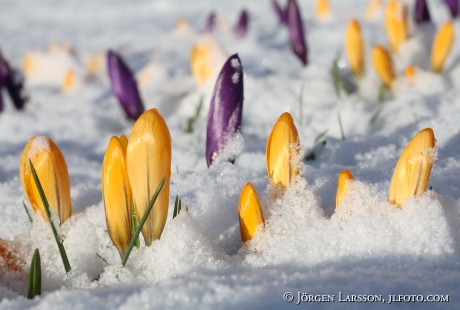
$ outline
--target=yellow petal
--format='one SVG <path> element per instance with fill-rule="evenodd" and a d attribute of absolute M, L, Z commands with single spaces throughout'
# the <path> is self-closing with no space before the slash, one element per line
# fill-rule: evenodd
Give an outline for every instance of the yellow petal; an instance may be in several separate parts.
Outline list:
<path fill-rule="evenodd" d="M 319 19 L 323 19 L 330 15 L 330 5 L 328 0 L 317 0 L 316 5 L 316 12 L 317 16 Z"/>
<path fill-rule="evenodd" d="M 243 189 L 240 198 L 238 212 L 239 212 L 240 226 L 242 241 L 245 242 L 252 239 L 256 232 L 258 227 L 265 222 L 263 209 L 258 195 L 252 183 L 247 183 Z"/>
<path fill-rule="evenodd" d="M 286 112 L 280 116 L 273 129 L 267 143 L 266 153 L 268 174 L 271 180 L 275 184 L 279 184 L 286 188 L 288 187 L 293 177 L 301 174 L 296 158 L 300 152 L 299 147 L 300 141 L 298 133 L 292 117 L 289 113 Z"/>
<path fill-rule="evenodd" d="M 221 48 L 217 42 L 209 35 L 205 35 L 200 37 L 198 41 L 192 50 L 190 58 L 191 70 L 197 84 L 202 85 L 210 81 L 217 76 L 218 72 L 220 71 L 221 67 L 225 60 L 224 54 Z"/>
<path fill-rule="evenodd" d="M 450 53 L 455 37 L 455 29 L 453 21 L 448 21 L 441 27 L 436 36 L 432 48 L 431 67 L 434 72 L 442 72 L 444 67 L 445 62 Z"/>
<path fill-rule="evenodd" d="M 134 200 L 136 215 L 141 219 L 144 215 L 145 211 L 162 179 L 166 176 L 166 181 L 148 218 L 142 230 L 146 245 L 150 245 L 152 241 L 159 238 L 164 228 L 168 214 L 172 151 L 170 132 L 165 121 L 156 109 L 152 109 L 143 113 L 138 119 L 134 125 L 128 144 L 127 151 L 127 160 L 128 174 L 131 185 Z"/>
<path fill-rule="evenodd" d="M 62 88 L 63 91 L 65 92 L 70 91 L 76 87 L 77 83 L 77 77 L 75 71 L 71 69 L 69 69 L 65 75 L 64 82 Z"/>
<path fill-rule="evenodd" d="M 349 61 L 352 69 L 356 76 L 361 76 L 364 72 L 364 61 L 365 55 L 364 46 L 364 42 L 359 22 L 356 20 L 352 20 L 349 24 L 347 29 L 346 38 L 346 49 Z"/>
<path fill-rule="evenodd" d="M 338 179 L 338 185 L 336 197 L 336 208 L 338 208 L 343 200 L 348 191 L 350 182 L 349 181 L 354 179 L 354 177 L 350 170 L 344 170 L 339 174 Z"/>
<path fill-rule="evenodd" d="M 393 82 L 396 77 L 393 62 L 391 57 L 387 50 L 383 46 L 377 45 L 373 48 L 372 55 L 372 61 L 374 68 L 384 84 L 387 88 L 391 88 Z"/>
<path fill-rule="evenodd" d="M 392 52 L 397 53 L 400 49 L 407 39 L 408 35 L 408 14 L 407 7 L 402 3 L 398 0 L 391 0 L 388 4 L 385 11 L 385 26 L 390 43 L 391 48 Z"/>
<path fill-rule="evenodd" d="M 369 4 L 366 10 L 366 15 L 365 13 L 366 18 L 371 20 L 376 18 L 379 13 L 382 9 L 383 5 L 383 0 L 372 0 Z"/>
<path fill-rule="evenodd" d="M 121 145 L 122 145 L 125 152 L 127 151 L 128 141 L 128 137 L 127 139 L 126 135 L 122 134 L 119 139 L 121 143 Z"/>
<path fill-rule="evenodd" d="M 426 128 L 418 133 L 409 143 L 401 155 L 396 165 L 390 186 L 389 201 L 401 207 L 402 204 L 407 198 L 424 193 L 428 185 L 433 164 L 436 162 L 436 153 L 435 146 L 436 142 L 432 128 Z"/>
<path fill-rule="evenodd" d="M 409 65 L 406 69 L 405 73 L 405 77 L 410 80 L 414 78 L 416 73 L 416 69 L 414 65 Z"/>
<path fill-rule="evenodd" d="M 29 159 L 31 160 L 34 166 L 41 183 L 50 207 L 59 217 L 61 223 L 71 216 L 72 210 L 70 195 L 70 180 L 65 159 L 62 153 L 56 144 L 49 138 L 42 136 L 35 136 L 27 144 L 22 154 L 20 166 L 20 174 L 23 187 L 28 198 L 35 212 L 39 209 L 47 220 L 48 219 L 30 168 Z"/>
<path fill-rule="evenodd" d="M 27 76 L 35 75 L 34 74 L 36 70 L 36 65 L 33 53 L 28 53 L 23 59 L 23 71 L 26 77 Z"/>
<path fill-rule="evenodd" d="M 126 159 L 126 151 L 121 140 L 117 137 L 112 137 L 105 155 L 102 170 L 102 188 L 108 232 L 111 239 L 117 248 L 122 258 L 125 254 L 132 237 L 132 196 L 130 184 L 128 179 Z"/>

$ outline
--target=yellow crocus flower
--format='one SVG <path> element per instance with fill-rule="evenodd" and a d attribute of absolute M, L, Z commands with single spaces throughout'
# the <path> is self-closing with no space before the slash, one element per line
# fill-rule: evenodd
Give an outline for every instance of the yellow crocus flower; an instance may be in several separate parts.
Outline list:
<path fill-rule="evenodd" d="M 418 133 L 409 143 L 401 155 L 394 170 L 393 176 L 390 184 L 389 201 L 394 204 L 400 207 L 406 199 L 416 195 L 419 195 L 425 192 L 429 182 L 432 167 L 436 160 L 436 153 L 435 146 L 436 142 L 432 128 L 426 128 Z"/>
<path fill-rule="evenodd" d="M 142 231 L 146 245 L 150 245 L 152 241 L 160 238 L 166 222 L 168 211 L 172 153 L 171 137 L 167 124 L 157 109 L 150 109 L 142 114 L 135 123 L 130 137 L 128 142 L 127 153 L 127 162 L 128 174 L 132 190 L 136 215 L 139 219 L 143 217 L 152 197 L 163 178 L 166 177 L 164 185 L 146 222 L 143 227 Z"/>
<path fill-rule="evenodd" d="M 445 62 L 449 55 L 453 45 L 455 37 L 455 28 L 454 23 L 452 20 L 445 23 L 439 30 L 434 40 L 432 48 L 431 66 L 433 71 L 438 73 L 442 72 L 445 64 Z"/>
<path fill-rule="evenodd" d="M 288 187 L 293 177 L 302 173 L 301 172 L 296 159 L 299 153 L 299 147 L 300 141 L 298 133 L 291 114 L 286 112 L 281 115 L 275 125 L 267 142 L 266 153 L 268 174 L 271 180 L 275 184 L 279 184 L 286 188 Z"/>
<path fill-rule="evenodd" d="M 20 165 L 20 174 L 23 187 L 34 211 L 40 210 L 46 219 L 48 218 L 37 187 L 34 180 L 29 162 L 29 160 L 32 162 L 39 178 L 50 207 L 59 218 L 61 223 L 68 219 L 72 213 L 72 208 L 70 194 L 70 179 L 65 159 L 61 151 L 52 139 L 42 136 L 34 136 L 27 144 L 22 154 Z"/>
<path fill-rule="evenodd" d="M 391 49 L 393 53 L 398 53 L 401 47 L 407 39 L 408 35 L 408 14 L 407 7 L 402 3 L 398 0 L 390 0 L 386 8 L 385 13 L 385 26 L 390 43 Z"/>
<path fill-rule="evenodd" d="M 257 231 L 257 228 L 265 223 L 264 212 L 258 195 L 252 183 L 247 183 L 243 189 L 240 198 L 238 212 L 239 212 L 240 228 L 243 243 L 244 242 L 251 240 Z"/>
<path fill-rule="evenodd" d="M 354 179 L 354 177 L 350 170 L 346 169 L 348 170 L 344 170 L 339 174 L 338 179 L 338 185 L 336 197 L 336 208 L 338 208 L 343 200 L 348 191 L 350 182 L 349 181 Z"/>
<path fill-rule="evenodd" d="M 329 16 L 331 12 L 329 0 L 317 0 L 316 3 L 316 14 L 319 20 L 320 19 L 324 19 Z"/>
<path fill-rule="evenodd" d="M 349 24 L 347 29 L 346 38 L 346 49 L 351 68 L 355 75 L 362 76 L 364 72 L 365 62 L 364 64 L 365 57 L 364 42 L 362 34 L 361 29 L 360 23 L 356 20 L 352 20 Z"/>
<path fill-rule="evenodd" d="M 376 45 L 373 49 L 372 54 L 372 62 L 375 69 L 378 75 L 381 79 L 385 86 L 389 89 L 391 89 L 393 82 L 396 77 L 395 71 L 392 59 L 389 53 L 384 47 L 380 45 Z"/>
<path fill-rule="evenodd" d="M 123 143 L 127 136 L 121 136 L 125 138 L 112 137 L 105 155 L 102 170 L 102 191 L 104 202 L 107 226 L 110 238 L 117 248 L 122 258 L 125 254 L 132 237 L 132 193 L 127 171 L 126 154 L 126 145 Z"/>

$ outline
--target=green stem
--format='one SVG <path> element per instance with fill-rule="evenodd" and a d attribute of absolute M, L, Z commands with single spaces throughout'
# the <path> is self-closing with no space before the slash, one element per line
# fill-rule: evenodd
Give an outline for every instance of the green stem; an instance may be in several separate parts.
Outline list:
<path fill-rule="evenodd" d="M 52 230 L 63 262 L 66 273 L 69 273 L 71 269 L 69 261 L 61 238 L 59 238 L 58 234 L 51 215 L 49 204 L 40 181 L 33 164 L 29 158 L 29 162 L 34 180 L 37 187 L 47 215 Z"/>
<path fill-rule="evenodd" d="M 132 239 L 131 240 L 125 255 L 122 261 L 122 265 L 125 266 L 129 257 L 130 254 L 142 229 L 147 219 L 148 215 L 149 215 L 160 192 L 166 180 L 166 176 L 165 176 L 160 183 L 149 204 L 136 230 Z"/>

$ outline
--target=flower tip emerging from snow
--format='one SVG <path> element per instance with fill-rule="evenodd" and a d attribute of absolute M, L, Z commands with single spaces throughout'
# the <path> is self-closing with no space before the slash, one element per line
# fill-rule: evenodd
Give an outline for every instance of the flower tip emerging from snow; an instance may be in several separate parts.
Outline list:
<path fill-rule="evenodd" d="M 308 63 L 308 48 L 305 41 L 304 32 L 304 26 L 303 22 L 298 5 L 296 0 L 288 0 L 287 9 L 287 23 L 289 34 L 290 39 L 291 47 L 295 55 L 296 55 L 305 67 Z"/>
<path fill-rule="evenodd" d="M 265 222 L 264 213 L 259 197 L 252 183 L 247 183 L 243 189 L 241 193 L 238 210 L 239 214 L 240 228 L 242 240 L 244 242 L 251 240 L 257 232 L 260 225 L 264 225 Z"/>
<path fill-rule="evenodd" d="M 110 141 L 104 158 L 102 172 L 102 191 L 105 209 L 106 221 L 109 235 L 112 241 L 117 248 L 121 257 L 124 257 L 132 237 L 132 192 L 128 177 L 127 169 L 126 156 L 127 139 L 124 135 L 120 138 L 116 137 L 112 137 Z"/>
<path fill-rule="evenodd" d="M 70 193 L 70 179 L 65 159 L 61 151 L 52 139 L 42 136 L 35 136 L 27 143 L 22 154 L 20 165 L 20 176 L 24 190 L 35 212 L 40 209 L 43 216 L 48 220 L 47 214 L 34 180 L 29 161 L 30 160 L 33 164 L 39 178 L 50 207 L 60 219 L 61 224 L 70 217 L 72 213 L 72 209 Z"/>
<path fill-rule="evenodd" d="M 244 89 L 243 82 L 243 69 L 238 54 L 234 54 L 224 64 L 215 84 L 210 106 L 207 126 L 206 157 L 208 168 L 216 158 L 220 155 L 229 141 L 240 129 L 242 117 Z M 229 161 L 233 161 L 235 158 L 228 158 Z"/>
<path fill-rule="evenodd" d="M 430 176 L 433 164 L 437 161 L 436 141 L 432 128 L 426 128 L 416 134 L 414 138 L 409 143 L 401 155 L 395 167 L 390 186 L 389 201 L 401 208 L 406 199 L 416 195 L 419 195 L 425 192 L 430 180 Z"/>
<path fill-rule="evenodd" d="M 360 23 L 356 20 L 352 20 L 349 24 L 347 29 L 346 38 L 346 49 L 351 68 L 356 76 L 362 76 L 364 72 L 365 60 L 364 42 L 361 30 Z"/>
<path fill-rule="evenodd" d="M 301 174 L 301 169 L 297 161 L 298 154 L 300 153 L 300 141 L 297 129 L 292 118 L 291 114 L 286 112 L 281 115 L 274 126 L 267 143 L 266 152 L 267 168 L 269 177 L 272 183 L 282 185 L 285 189 L 289 186 L 294 177 Z"/>
<path fill-rule="evenodd" d="M 383 0 L 372 0 L 369 4 L 366 10 L 366 14 L 365 15 L 367 20 L 374 20 L 378 16 L 382 9 L 384 4 Z"/>
<path fill-rule="evenodd" d="M 457 0 L 444 0 L 444 2 L 447 7 L 448 8 L 452 18 L 456 18 L 459 14 L 459 1 Z"/>
<path fill-rule="evenodd" d="M 198 42 L 194 46 L 191 53 L 190 58 L 191 71 L 198 86 L 204 85 L 214 79 L 217 74 L 220 65 L 225 61 L 226 57 L 221 47 L 214 38 L 210 35 L 204 35 L 198 39 Z"/>
<path fill-rule="evenodd" d="M 331 12 L 329 0 L 317 0 L 316 3 L 316 12 L 317 18 L 321 20 L 324 19 L 325 19 L 330 16 Z"/>
<path fill-rule="evenodd" d="M 349 189 L 350 181 L 354 179 L 354 177 L 350 170 L 346 169 L 348 170 L 344 170 L 339 174 L 338 179 L 338 184 L 336 198 L 336 208 L 338 208 L 344 199 L 347 194 Z"/>
<path fill-rule="evenodd" d="M 273 8 L 278 18 L 279 22 L 283 25 L 287 25 L 287 9 L 282 8 L 282 6 L 276 1 L 278 0 L 274 0 L 272 1 L 273 5 Z"/>
<path fill-rule="evenodd" d="M 151 199 L 164 177 L 167 177 L 164 185 L 142 229 L 142 233 L 147 247 L 155 240 L 160 238 L 166 222 L 168 211 L 172 153 L 172 146 L 170 133 L 166 122 L 157 109 L 150 109 L 142 114 L 134 124 L 131 135 L 129 139 L 126 154 L 128 175 L 131 186 L 134 203 L 134 209 L 139 219 L 143 217 Z"/>
<path fill-rule="evenodd" d="M 2 270 L 2 276 L 5 272 L 5 270 L 23 272 L 26 264 L 17 251 L 13 245 L 9 242 L 1 238 L 0 239 L 0 270 Z M 0 284 L 4 284 L 1 282 L 0 280 Z M 0 278 L 1 281 L 1 275 Z"/>
<path fill-rule="evenodd" d="M 235 35 L 239 38 L 243 38 L 246 37 L 248 31 L 249 17 L 247 10 L 243 9 L 240 14 L 236 25 L 234 31 Z"/>
<path fill-rule="evenodd" d="M 116 96 L 124 111 L 127 117 L 133 120 L 137 120 L 140 115 L 144 112 L 144 107 L 138 90 L 137 83 L 131 71 L 120 56 L 116 52 L 109 50 L 107 54 L 107 66 L 113 94 Z"/>
<path fill-rule="evenodd" d="M 446 60 L 448 57 L 452 48 L 455 38 L 455 27 L 453 21 L 448 21 L 440 28 L 434 40 L 432 48 L 431 65 L 433 71 L 439 73 L 443 71 Z"/>
<path fill-rule="evenodd" d="M 391 89 L 393 82 L 396 78 L 394 66 L 392 59 L 388 51 L 384 47 L 380 45 L 376 45 L 373 49 L 372 54 L 372 62 L 375 69 L 378 75 L 382 81 L 385 86 L 389 89 Z"/>
<path fill-rule="evenodd" d="M 385 13 L 385 26 L 390 43 L 391 49 L 393 53 L 398 53 L 401 47 L 407 39 L 408 35 L 408 18 L 407 7 L 402 3 L 398 0 L 390 0 L 386 8 Z"/>
<path fill-rule="evenodd" d="M 426 1 L 427 0 L 416 0 L 414 10 L 414 19 L 417 24 L 418 24 L 431 21 L 430 15 Z"/>
<path fill-rule="evenodd" d="M 216 16 L 215 12 L 211 12 L 208 16 L 204 25 L 203 29 L 203 33 L 208 33 L 212 32 L 215 28 L 216 22 Z"/>

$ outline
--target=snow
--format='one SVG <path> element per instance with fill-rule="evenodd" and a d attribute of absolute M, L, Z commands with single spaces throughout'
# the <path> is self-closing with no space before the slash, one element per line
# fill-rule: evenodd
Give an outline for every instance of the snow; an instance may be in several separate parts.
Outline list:
<path fill-rule="evenodd" d="M 185 309 L 276 309 L 296 305 L 298 293 L 335 296 L 335 302 L 299 304 L 329 309 L 363 307 L 382 310 L 395 305 L 405 309 L 458 309 L 460 274 L 460 193 L 458 179 L 460 171 L 460 83 L 460 44 L 456 42 L 442 74 L 435 74 L 428 68 L 433 34 L 449 17 L 442 3 L 429 2 L 433 24 L 421 26 L 411 24 L 413 34 L 394 58 L 398 78 L 392 91 L 386 91 L 382 102 L 377 101 L 380 82 L 370 63 L 370 48 L 376 44 L 388 45 L 381 13 L 373 21 L 365 18 L 368 1 L 330 1 L 333 12 L 326 21 L 315 19 L 315 1 L 299 1 L 309 46 L 309 65 L 303 68 L 290 49 L 288 30 L 278 22 L 270 1 L 141 1 L 111 0 L 90 1 L 70 0 L 18 1 L 2 0 L 0 38 L 2 52 L 14 67 L 21 68 L 24 56 L 33 51 L 41 68 L 25 81 L 30 100 L 24 111 L 16 111 L 4 91 L 4 110 L 0 117 L 0 218 L 0 237 L 10 242 L 28 265 L 36 248 L 41 252 L 43 295 L 32 300 L 26 299 L 26 282 L 9 283 L 0 281 L 0 309 L 133 309 L 140 308 Z M 108 48 L 119 51 L 136 74 L 146 109 L 157 108 L 166 120 L 172 136 L 173 153 L 169 215 L 162 237 L 150 246 L 134 249 L 125 268 L 107 233 L 101 189 L 101 164 L 111 136 L 129 135 L 134 124 L 126 119 L 110 89 L 103 56 Z M 238 156 L 233 164 L 220 159 L 207 168 L 205 154 L 207 116 L 213 85 L 196 86 L 190 67 L 190 52 L 202 35 L 199 31 L 210 12 L 216 11 L 218 23 L 212 34 L 228 55 L 239 53 L 245 87 L 242 128 L 220 157 Z M 71 182 L 73 216 L 59 228 L 73 270 L 66 275 L 51 230 L 39 213 L 31 224 L 22 205 L 27 200 L 18 174 L 22 150 L 33 136 L 48 136 L 60 147 L 67 161 Z M 428 192 L 407 200 L 400 209 L 388 202 L 390 181 L 398 158 L 414 134 L 427 127 L 433 128 L 437 141 L 438 159 L 433 168 Z M 265 159 L 266 142 L 275 123 L 284 111 L 293 115 L 302 143 L 303 173 L 284 193 L 268 180 Z M 357 93 L 337 97 L 330 69 L 338 51 L 341 70 L 348 71 L 344 45 L 345 29 L 352 17 L 360 20 L 366 44 L 366 74 L 356 82 Z M 247 181 L 254 184 L 265 210 L 266 224 L 252 240 L 242 245 L 237 211 L 240 193 Z M 339 295 L 382 295 L 388 302 L 390 294 L 449 295 L 449 303 L 368 303 L 338 302 Z M 340 208 L 334 208 L 338 173 L 347 168 L 356 176 Z M 247 9 L 250 19 L 248 36 L 240 40 L 231 32 L 242 8 Z M 73 68 L 80 81 L 72 91 L 62 90 L 64 74 Z M 193 116 L 203 95 L 203 108 L 191 134 L 185 132 L 188 119 Z M 172 219 L 176 194 L 189 209 Z M 89 77 L 84 74 L 92 55 L 103 61 Z M 410 63 L 417 66 L 412 80 L 403 74 Z M 175 25 L 180 18 L 188 21 L 187 32 Z M 285 292 L 294 294 L 292 304 L 282 300 Z M 14 276 L 2 268 L 0 279 Z M 225 61 L 218 52 L 217 64 Z M 65 51 L 70 44 L 74 54 Z M 49 47 L 54 46 L 55 59 Z M 456 19 L 456 33 L 460 25 Z"/>

